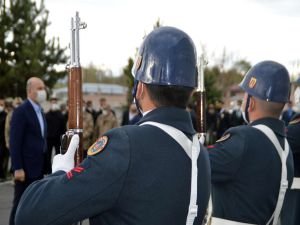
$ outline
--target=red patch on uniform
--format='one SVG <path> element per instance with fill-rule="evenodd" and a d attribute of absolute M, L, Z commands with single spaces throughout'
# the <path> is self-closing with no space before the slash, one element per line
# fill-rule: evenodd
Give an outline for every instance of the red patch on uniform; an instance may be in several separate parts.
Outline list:
<path fill-rule="evenodd" d="M 68 180 L 70 180 L 73 176 L 73 175 L 72 171 L 78 173 L 80 173 L 84 171 L 84 168 L 79 166 L 78 166 L 74 168 L 70 171 L 66 173 Z"/>
<path fill-rule="evenodd" d="M 207 146 L 207 149 L 210 149 L 216 147 L 214 145 L 211 145 Z"/>

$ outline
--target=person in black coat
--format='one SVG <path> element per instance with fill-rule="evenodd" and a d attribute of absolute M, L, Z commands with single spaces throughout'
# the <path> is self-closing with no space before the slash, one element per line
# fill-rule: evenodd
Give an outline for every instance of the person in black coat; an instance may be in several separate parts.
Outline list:
<path fill-rule="evenodd" d="M 45 169 L 44 173 L 47 174 L 51 174 L 51 163 L 53 148 L 55 149 L 55 154 L 60 154 L 61 137 L 65 132 L 66 130 L 65 119 L 62 113 L 56 97 L 52 97 L 50 100 L 50 109 L 46 114 L 45 116 L 47 124 L 48 124 L 47 129 L 48 127 L 47 134 L 47 151 L 45 157 Z"/>
<path fill-rule="evenodd" d="M 8 150 L 6 146 L 5 133 L 5 123 L 7 114 L 5 111 L 5 103 L 4 99 L 0 98 L 0 181 L 4 181 L 6 179 L 7 171 L 7 166 L 4 165 L 6 164 L 5 162 L 8 158 L 9 154 Z"/>

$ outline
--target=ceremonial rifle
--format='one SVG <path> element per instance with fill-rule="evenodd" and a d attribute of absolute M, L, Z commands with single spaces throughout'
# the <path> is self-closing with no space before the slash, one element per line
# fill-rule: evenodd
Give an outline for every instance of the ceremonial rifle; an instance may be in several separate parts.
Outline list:
<path fill-rule="evenodd" d="M 205 58 L 203 53 L 199 59 L 198 66 L 198 86 L 196 92 L 196 106 L 197 130 L 199 135 L 199 139 L 202 144 L 204 145 L 206 133 L 206 94 L 204 80 L 204 71 L 206 64 L 207 66 L 207 60 L 206 62 Z"/>
<path fill-rule="evenodd" d="M 80 62 L 79 39 L 79 30 L 86 28 L 86 23 L 81 22 L 78 11 L 77 13 L 76 11 L 75 20 L 72 16 L 71 21 L 71 31 L 70 54 L 70 63 L 67 68 L 69 74 L 68 79 L 68 129 L 66 133 L 62 137 L 61 150 L 62 154 L 66 152 L 71 139 L 73 135 L 78 134 L 80 138 L 79 145 L 75 155 L 75 165 L 78 165 L 83 159 L 82 135 L 83 131 L 82 98 L 82 76 Z"/>

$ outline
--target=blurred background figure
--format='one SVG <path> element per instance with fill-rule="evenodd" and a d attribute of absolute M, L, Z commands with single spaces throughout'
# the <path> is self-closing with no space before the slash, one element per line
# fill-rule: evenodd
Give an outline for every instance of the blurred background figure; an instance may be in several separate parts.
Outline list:
<path fill-rule="evenodd" d="M 4 181 L 6 180 L 7 172 L 7 167 L 8 157 L 9 155 L 6 143 L 5 136 L 5 122 L 7 114 L 5 110 L 5 102 L 4 98 L 0 98 L 0 182 Z"/>
<path fill-rule="evenodd" d="M 223 134 L 230 126 L 230 115 L 228 111 L 224 108 L 224 102 L 222 101 L 218 101 L 216 104 L 217 118 L 217 139 L 219 139 Z"/>
<path fill-rule="evenodd" d="M 88 100 L 89 101 L 86 101 L 85 111 L 91 114 L 93 119 L 93 123 L 96 121 L 97 117 L 97 111 L 93 108 L 93 104 L 92 101 Z"/>
<path fill-rule="evenodd" d="M 51 96 L 50 99 L 50 108 L 48 112 L 45 115 L 46 120 L 47 124 L 47 150 L 45 156 L 45 163 L 44 174 L 51 174 L 52 157 L 53 153 L 53 147 L 55 150 L 55 154 L 59 154 L 60 152 L 60 141 L 61 135 L 65 133 L 66 130 L 65 119 L 61 111 L 60 106 L 58 103 L 58 100 L 56 96 Z"/>
<path fill-rule="evenodd" d="M 113 113 L 109 104 L 107 104 L 103 107 L 102 112 L 102 114 L 98 116 L 97 120 L 96 121 L 93 138 L 94 142 L 95 141 L 106 132 L 111 129 L 119 126 L 118 125 L 117 119 Z"/>
<path fill-rule="evenodd" d="M 129 107 L 128 109 L 123 112 L 122 121 L 121 125 L 124 126 L 124 125 L 135 124 L 142 118 L 142 116 L 138 111 L 135 104 L 133 102 Z"/>
<path fill-rule="evenodd" d="M 86 110 L 86 106 L 84 106 L 88 104 L 83 101 L 83 106 L 84 104 L 83 111 L 83 143 L 84 157 L 85 159 L 87 155 L 87 151 L 89 147 L 90 147 L 93 142 L 93 141 L 94 121 L 92 115 L 89 111 Z"/>
<path fill-rule="evenodd" d="M 237 100 L 237 102 L 233 109 L 232 114 L 230 116 L 230 126 L 232 127 L 242 125 L 244 124 L 244 120 L 243 118 L 241 106 L 242 106 L 242 100 Z"/>
<path fill-rule="evenodd" d="M 211 144 L 215 143 L 216 139 L 217 129 L 217 123 L 218 117 L 214 104 L 210 103 L 208 106 L 206 117 L 207 123 L 207 130 L 206 143 L 207 145 L 211 145 Z"/>
<path fill-rule="evenodd" d="M 190 114 L 193 126 L 193 127 L 197 132 L 197 122 L 196 117 L 197 119 L 194 105 L 190 102 L 191 103 L 188 103 L 186 111 L 187 110 Z"/>
<path fill-rule="evenodd" d="M 292 118 L 296 113 L 293 109 L 293 105 L 291 101 L 290 101 L 286 104 L 286 108 L 283 112 L 281 118 L 285 123 L 285 124 L 287 127 Z"/>
<path fill-rule="evenodd" d="M 22 105 L 22 99 L 21 97 L 17 97 L 15 98 L 7 98 L 5 101 L 5 106 L 7 114 L 5 122 L 5 136 L 6 148 L 8 149 L 8 153 L 9 155 L 10 149 L 10 145 L 9 147 L 10 139 L 10 131 L 12 115 L 15 108 L 17 108 L 21 103 Z M 9 156 L 8 155 L 7 163 L 7 168 L 9 165 L 9 161 L 10 163 Z M 12 172 L 12 169 L 10 164 L 10 168 L 9 171 Z M 6 166 L 5 161 L 4 163 L 4 169 Z"/>

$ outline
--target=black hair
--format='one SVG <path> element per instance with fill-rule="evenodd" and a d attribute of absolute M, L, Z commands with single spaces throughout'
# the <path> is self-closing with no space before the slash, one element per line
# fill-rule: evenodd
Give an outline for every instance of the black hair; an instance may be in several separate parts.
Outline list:
<path fill-rule="evenodd" d="M 148 90 L 151 100 L 155 103 L 156 107 L 167 106 L 174 106 L 179 108 L 183 108 L 185 109 L 189 101 L 191 95 L 194 89 L 190 87 L 174 86 L 157 85 L 149 84 L 145 84 Z"/>

